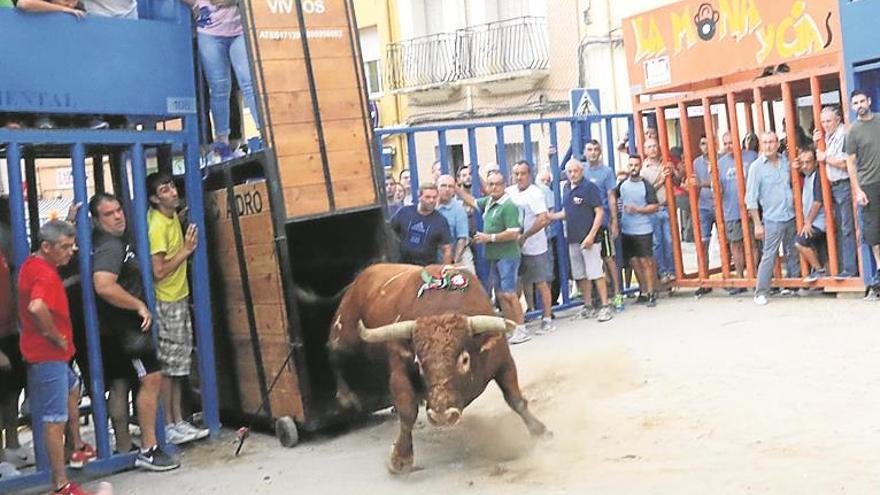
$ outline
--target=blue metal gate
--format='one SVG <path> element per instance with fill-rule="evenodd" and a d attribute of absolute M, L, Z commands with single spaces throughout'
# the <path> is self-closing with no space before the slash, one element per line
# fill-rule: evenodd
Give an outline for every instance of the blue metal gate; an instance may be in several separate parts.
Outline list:
<path fill-rule="evenodd" d="M 494 130 L 494 141 L 495 159 L 505 179 L 509 181 L 511 160 L 507 157 L 505 129 L 517 129 L 522 135 L 523 156 L 528 157 L 533 179 L 538 166 L 529 158 L 534 155 L 532 136 L 535 128 L 546 134 L 550 149 L 559 150 L 559 143 L 567 144 L 567 151 L 560 157 L 558 151 L 549 154 L 548 166 L 553 178 L 551 183 L 555 201 L 555 210 L 560 211 L 562 204 L 560 181 L 565 180 L 562 174 L 565 164 L 573 157 L 583 160 L 582 153 L 585 142 L 596 138 L 604 147 L 603 153 L 607 165 L 614 170 L 616 166 L 617 143 L 635 133 L 632 114 L 603 114 L 598 115 L 481 122 L 394 128 L 379 128 L 375 130 L 377 153 L 382 154 L 382 137 L 405 136 L 407 150 L 406 161 L 413 186 L 411 191 L 413 203 L 418 202 L 419 163 L 432 163 L 439 160 L 441 174 L 454 173 L 448 148 L 449 136 L 454 133 L 464 133 L 467 152 L 467 158 L 472 176 L 472 194 L 477 198 L 482 197 L 478 168 L 480 161 L 477 131 L 481 129 Z M 562 301 L 554 309 L 563 309 L 582 304 L 580 300 L 573 300 L 568 287 L 569 273 L 568 253 L 564 230 L 559 222 L 554 222 L 551 227 L 562 242 L 558 242 L 555 257 L 560 276 L 561 294 Z M 418 155 L 416 138 L 420 135 L 435 136 L 437 147 L 436 157 L 431 158 Z M 475 263 L 478 276 L 486 286 L 488 276 L 488 266 L 485 260 L 482 246 L 477 246 Z M 568 131 L 570 137 L 566 140 L 560 140 L 560 127 Z M 628 151 L 634 150 L 634 141 L 629 139 Z M 538 317 L 540 311 L 527 314 L 527 318 Z M 482 228 L 481 217 L 477 215 L 478 228 Z M 622 266 L 618 249 L 618 266 Z"/>
<path fill-rule="evenodd" d="M 34 247 L 29 244 L 27 232 L 38 230 L 35 160 L 47 156 L 71 159 L 75 202 L 88 203 L 86 159 L 98 155 L 100 159 L 93 158 L 95 190 L 103 190 L 103 155 L 111 153 L 111 167 L 120 180 L 113 188 L 122 201 L 139 257 L 149 309 L 154 310 L 152 275 L 146 219 L 148 202 L 145 183 L 148 155 L 154 151 L 170 165 L 171 153 L 182 153 L 185 164 L 185 191 L 190 220 L 200 226 L 198 247 L 192 258 L 192 291 L 202 405 L 205 423 L 215 437 L 220 428 L 213 341 L 203 194 L 200 174 L 195 64 L 192 51 L 193 35 L 190 9 L 175 0 L 139 0 L 140 21 L 90 16 L 79 21 L 67 14 L 28 14 L 15 9 L 0 9 L 0 28 L 7 40 L 0 47 L 0 65 L 4 74 L 0 112 L 28 120 L 45 114 L 62 121 L 104 116 L 130 123 L 118 129 L 95 130 L 72 128 L 45 130 L 0 128 L 0 145 L 5 145 L 14 246 L 11 266 L 17 270 Z M 81 277 L 92 400 L 98 458 L 86 466 L 87 475 L 123 470 L 133 465 L 133 453 L 113 454 L 111 450 L 94 291 L 90 275 Z M 50 476 L 40 422 L 33 422 L 37 472 L 0 482 L 0 493 L 47 484 Z M 78 210 L 77 237 L 80 252 L 79 269 L 81 274 L 91 274 L 91 227 L 86 208 Z M 164 424 L 160 410 L 156 436 L 164 444 Z M 29 193 L 23 192 L 23 160 Z M 28 226 L 24 210 L 29 206 L 31 213 Z M 32 418 L 40 418 L 39 411 L 32 411 Z"/>

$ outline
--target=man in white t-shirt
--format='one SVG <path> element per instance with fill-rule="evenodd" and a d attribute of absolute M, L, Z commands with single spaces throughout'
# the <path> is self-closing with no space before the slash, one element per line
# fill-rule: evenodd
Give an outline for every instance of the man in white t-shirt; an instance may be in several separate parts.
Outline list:
<path fill-rule="evenodd" d="M 553 330 L 550 283 L 553 279 L 553 271 L 545 229 L 550 222 L 543 192 L 532 183 L 530 165 L 525 161 L 518 161 L 513 168 L 513 175 L 515 183 L 506 189 L 506 193 L 517 206 L 520 212 L 523 231 L 519 237 L 522 253 L 519 275 L 522 286 L 534 284 L 541 298 L 543 317 L 539 333 L 547 333 Z"/>

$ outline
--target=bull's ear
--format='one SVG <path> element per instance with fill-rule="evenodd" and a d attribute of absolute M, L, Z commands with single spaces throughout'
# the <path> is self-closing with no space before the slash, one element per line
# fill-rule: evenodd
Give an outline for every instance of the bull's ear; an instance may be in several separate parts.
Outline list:
<path fill-rule="evenodd" d="M 486 352 L 492 349 L 500 342 L 503 337 L 501 335 L 495 334 L 486 339 L 486 340 L 480 348 L 479 352 L 482 353 Z"/>

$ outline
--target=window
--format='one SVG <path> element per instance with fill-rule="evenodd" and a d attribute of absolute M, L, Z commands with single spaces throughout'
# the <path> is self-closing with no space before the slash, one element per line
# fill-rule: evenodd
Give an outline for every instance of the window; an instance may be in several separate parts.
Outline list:
<path fill-rule="evenodd" d="M 368 27 L 360 30 L 360 41 L 367 87 L 370 98 L 378 98 L 383 94 L 380 52 L 378 32 L 376 27 Z"/>
<path fill-rule="evenodd" d="M 369 96 L 371 99 L 376 98 L 381 96 L 383 91 L 380 65 L 380 61 L 376 60 L 364 62 L 366 82 Z"/>
<path fill-rule="evenodd" d="M 506 161 L 510 167 L 518 161 L 523 160 L 529 161 L 532 166 L 540 165 L 539 160 L 539 147 L 538 142 L 533 141 L 532 144 L 531 157 L 525 157 L 524 143 L 505 143 L 505 149 Z M 500 162 L 500 160 L 496 155 L 496 160 Z"/>
<path fill-rule="evenodd" d="M 464 166 L 464 150 L 463 145 L 459 144 L 454 145 L 447 145 L 447 162 L 450 168 L 448 173 L 454 175 L 455 175 L 460 168 Z M 439 146 L 435 146 L 434 151 L 435 161 L 439 161 L 440 157 Z"/>

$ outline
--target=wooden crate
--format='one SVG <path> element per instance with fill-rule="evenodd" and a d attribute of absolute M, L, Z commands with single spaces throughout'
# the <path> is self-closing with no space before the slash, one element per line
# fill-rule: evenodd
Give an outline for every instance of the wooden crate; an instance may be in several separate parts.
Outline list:
<path fill-rule="evenodd" d="M 287 219 L 298 219 L 377 204 L 379 200 L 371 158 L 371 134 L 364 90 L 365 82 L 356 47 L 352 6 L 345 0 L 301 0 L 305 29 L 300 29 L 296 0 L 259 0 L 244 3 L 249 24 L 247 33 L 255 68 L 258 92 L 265 97 L 260 99 L 270 148 L 274 151 Z M 310 58 L 308 64 L 302 34 L 305 30 Z M 314 92 L 309 80 L 309 67 L 313 76 Z M 313 111 L 315 101 L 319 112 Z"/>
<path fill-rule="evenodd" d="M 235 211 L 227 207 L 227 194 L 224 188 L 208 195 L 209 229 L 211 248 L 215 256 L 215 279 L 224 281 L 214 287 L 215 301 L 222 301 L 223 320 L 218 324 L 226 328 L 225 337 L 229 340 L 227 362 L 218 360 L 218 374 L 222 375 L 220 381 L 237 386 L 237 394 L 226 394 L 226 400 L 230 401 L 237 396 L 240 403 L 222 404 L 224 409 L 252 413 L 256 412 L 262 400 L 255 355 L 253 348 L 232 223 L 232 214 L 238 214 L 253 304 L 255 324 L 267 387 L 282 367 L 290 350 L 287 313 L 275 243 L 272 217 L 266 181 L 239 185 L 234 188 L 236 206 Z M 299 380 L 292 357 L 270 396 L 272 417 L 290 416 L 300 422 L 305 420 Z"/>

